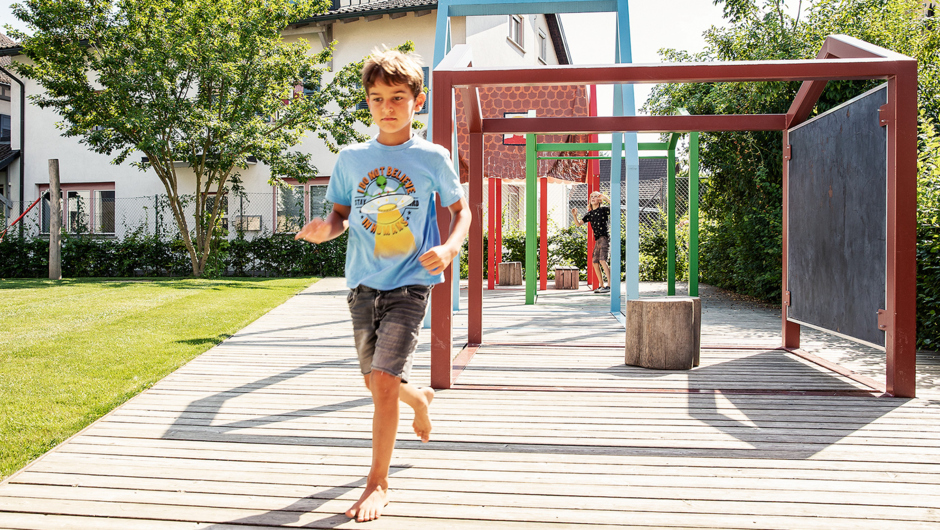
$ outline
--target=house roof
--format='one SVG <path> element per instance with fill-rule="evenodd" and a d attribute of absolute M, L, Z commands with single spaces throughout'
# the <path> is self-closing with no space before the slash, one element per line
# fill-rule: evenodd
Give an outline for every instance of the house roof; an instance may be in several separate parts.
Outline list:
<path fill-rule="evenodd" d="M 296 24 L 302 24 L 314 22 L 324 22 L 390 14 L 436 10 L 438 4 L 437 0 L 334 0 L 334 6 L 326 13 L 300 21 Z M 573 64 L 561 21 L 557 14 L 545 14 L 553 46 L 560 64 Z"/>
<path fill-rule="evenodd" d="M 327 13 L 298 21 L 291 26 L 320 22 L 325 22 L 374 15 L 379 15 L 436 10 L 438 4 L 437 0 L 345 0 L 349 5 L 342 5 L 343 0 L 334 0 L 334 6 Z M 560 65 L 572 64 L 571 56 L 560 17 L 556 14 L 545 14 L 554 49 Z M 20 55 L 22 49 L 18 44 L 0 33 L 0 57 Z M 7 78 L 6 83 L 11 82 Z"/>
<path fill-rule="evenodd" d="M 18 44 L 14 41 L 2 33 L 0 33 L 0 49 L 11 48 L 18 48 Z M 0 57 L 0 67 L 7 67 L 11 62 L 11 57 Z M 11 79 L 0 71 L 0 84 L 11 84 Z"/>
<path fill-rule="evenodd" d="M 299 21 L 298 24 L 304 23 L 335 20 L 362 17 L 360 16 L 378 15 L 436 9 L 438 0 L 352 0 L 339 1 L 334 0 L 334 6 L 326 13 Z"/>
<path fill-rule="evenodd" d="M 20 154 L 20 150 L 12 150 L 8 144 L 0 144 L 0 170 L 6 169 L 8 165 L 18 158 Z"/>
<path fill-rule="evenodd" d="M 667 177 L 667 162 L 666 158 L 641 158 L 639 161 L 639 180 L 649 180 L 662 179 Z M 611 162 L 609 159 L 603 160 L 600 160 L 600 180 L 606 182 L 610 180 L 610 172 Z M 621 182 L 626 181 L 626 161 L 621 158 Z"/>

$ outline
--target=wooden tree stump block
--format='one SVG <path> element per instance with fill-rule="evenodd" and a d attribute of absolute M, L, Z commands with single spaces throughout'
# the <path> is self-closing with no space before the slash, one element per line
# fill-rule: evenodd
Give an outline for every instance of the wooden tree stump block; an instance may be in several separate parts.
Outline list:
<path fill-rule="evenodd" d="M 576 267 L 557 267 L 554 269 L 555 273 L 555 289 L 570 289 L 577 290 L 579 287 L 579 276 L 580 270 Z"/>
<path fill-rule="evenodd" d="M 701 305 L 699 297 L 662 297 L 631 300 L 626 301 L 626 332 L 625 363 L 629 365 L 666 370 L 687 370 L 699 365 L 701 329 Z"/>
<path fill-rule="evenodd" d="M 498 264 L 499 284 L 501 286 L 513 286 L 522 285 L 522 262 L 502 262 Z"/>

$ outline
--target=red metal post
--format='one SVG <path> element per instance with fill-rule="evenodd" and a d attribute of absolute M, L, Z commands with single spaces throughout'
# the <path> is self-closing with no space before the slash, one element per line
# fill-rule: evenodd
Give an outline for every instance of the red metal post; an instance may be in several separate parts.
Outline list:
<path fill-rule="evenodd" d="M 587 281 L 590 289 L 597 289 L 600 285 L 600 279 L 596 277 L 592 262 L 594 243 L 593 231 L 588 226 L 587 247 Z M 588 201 L 592 192 L 600 189 L 600 161 L 597 159 L 592 159 L 588 161 L 588 169 L 586 177 L 588 196 Z M 597 93 L 597 89 L 596 85 L 590 85 L 590 95 L 589 112 L 590 116 L 598 116 Z M 590 142 L 595 143 L 599 142 L 599 134 L 590 134 Z M 592 156 L 599 156 L 599 151 L 592 151 L 588 154 Z"/>
<path fill-rule="evenodd" d="M 495 290 L 496 266 L 496 248 L 495 225 L 498 214 L 496 202 L 496 187 L 498 179 L 491 176 L 488 179 L 488 202 L 489 206 L 487 239 L 488 243 L 488 290 Z"/>
<path fill-rule="evenodd" d="M 469 204 L 472 215 L 468 246 L 468 343 L 472 345 L 482 343 L 482 334 L 483 258 L 483 222 L 482 218 L 483 210 L 483 148 L 484 142 L 482 133 L 475 133 L 470 135 L 469 168 Z"/>
<path fill-rule="evenodd" d="M 452 384 L 452 311 L 452 283 L 454 266 L 449 266 L 444 273 L 444 282 L 432 289 L 431 296 L 431 386 L 436 389 L 448 389 Z M 450 151 L 452 146 L 453 124 L 452 116 L 453 108 L 452 85 L 447 73 L 436 73 L 433 77 L 434 95 L 432 120 L 433 126 L 433 142 Z M 449 236 L 452 217 L 449 210 L 441 205 L 438 198 L 437 205 L 438 226 L 442 241 Z"/>
<path fill-rule="evenodd" d="M 587 257 L 588 281 L 590 289 L 597 289 L 600 285 L 601 280 L 597 275 L 593 267 L 592 258 L 595 246 L 595 238 L 590 223 L 586 223 L 587 241 Z M 590 194 L 596 191 L 600 191 L 599 175 L 596 179 L 592 179 L 589 183 L 588 190 L 588 195 L 586 199 L 586 205 L 590 205 Z"/>
<path fill-rule="evenodd" d="M 496 242 L 495 256 L 497 265 L 495 275 L 497 283 L 499 282 L 499 269 L 498 265 L 502 260 L 502 219 L 503 203 L 502 199 L 504 184 L 502 178 L 497 178 L 496 195 L 497 214 L 495 238 Z"/>
<path fill-rule="evenodd" d="M 914 60 L 905 61 L 899 74 L 888 81 L 888 108 L 889 112 L 887 158 L 888 165 L 887 188 L 887 278 L 886 299 L 887 327 L 885 336 L 886 352 L 886 389 L 889 394 L 899 397 L 915 398 L 916 376 L 916 220 L 917 130 L 917 65 Z"/>
<path fill-rule="evenodd" d="M 783 348 L 797 349 L 800 345 L 800 325 L 792 322 L 788 321 L 788 309 L 790 302 L 788 287 L 788 192 L 789 166 L 789 146 L 788 131 L 784 130 L 783 135 L 782 186 L 782 344 Z"/>
<path fill-rule="evenodd" d="M 547 231 L 548 217 L 547 213 L 548 207 L 548 181 L 547 177 L 540 177 L 540 210 L 539 214 L 540 230 L 539 262 L 540 268 L 539 274 L 540 278 L 540 284 L 539 288 L 542 290 L 547 290 L 547 262 L 548 258 L 547 247 Z"/>

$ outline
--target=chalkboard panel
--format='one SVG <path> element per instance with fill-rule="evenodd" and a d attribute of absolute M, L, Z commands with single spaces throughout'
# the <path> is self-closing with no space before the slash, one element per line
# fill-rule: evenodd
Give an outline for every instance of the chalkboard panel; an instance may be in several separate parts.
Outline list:
<path fill-rule="evenodd" d="M 790 150 L 788 191 L 788 289 L 790 293 L 789 319 L 883 348 L 885 343 L 884 332 L 877 328 L 877 310 L 885 308 L 886 290 L 886 130 L 880 125 L 879 108 L 887 102 L 887 86 L 882 86 L 789 131 Z"/>

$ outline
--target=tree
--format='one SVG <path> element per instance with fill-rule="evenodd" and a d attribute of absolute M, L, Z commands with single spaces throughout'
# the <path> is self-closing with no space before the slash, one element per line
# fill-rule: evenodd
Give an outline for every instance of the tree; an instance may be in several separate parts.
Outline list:
<path fill-rule="evenodd" d="M 808 59 L 816 56 L 827 34 L 844 33 L 915 58 L 919 61 L 919 108 L 935 125 L 940 111 L 940 35 L 933 19 L 920 18 L 920 3 L 915 0 L 815 0 L 805 12 L 805 20 L 787 15 L 783 0 L 715 0 L 724 7 L 729 26 L 706 31 L 706 48 L 696 54 L 670 49 L 660 51 L 666 61 L 710 61 Z M 702 133 L 700 143 L 702 169 L 711 175 L 704 199 L 701 268 L 704 281 L 745 294 L 778 301 L 780 292 L 782 145 L 781 133 L 770 132 Z M 693 114 L 764 113 L 785 113 L 799 88 L 800 83 L 659 84 L 645 105 L 652 114 L 670 114 L 683 107 Z M 813 113 L 821 113 L 877 85 L 877 81 L 829 82 Z"/>
<path fill-rule="evenodd" d="M 77 138 L 95 152 L 113 156 L 112 164 L 121 164 L 134 155 L 132 165 L 143 171 L 153 170 L 164 185 L 181 237 L 190 255 L 194 276 L 204 272 L 223 207 L 225 193 L 237 183 L 251 156 L 270 167 L 274 181 L 288 177 L 304 182 L 318 173 L 308 154 L 290 150 L 307 133 L 313 132 L 335 152 L 342 145 L 366 138 L 353 127 L 356 122 L 369 123 L 369 112 L 355 108 L 363 96 L 358 77 L 361 61 L 340 69 L 329 83 L 324 82 L 325 65 L 331 58 L 333 46 L 314 54 L 305 40 L 289 43 L 281 39 L 281 30 L 291 23 L 326 11 L 331 2 L 310 0 L 29 0 L 13 6 L 13 13 L 30 27 L 33 34 L 11 31 L 30 61 L 16 64 L 18 72 L 38 82 L 46 92 L 29 97 L 37 106 L 53 109 L 63 118 L 59 125 L 64 136 Z M 190 202 L 196 207 L 191 228 L 186 210 Z M 190 194 L 183 188 L 190 179 L 195 185 Z"/>

